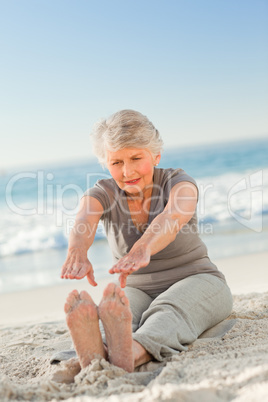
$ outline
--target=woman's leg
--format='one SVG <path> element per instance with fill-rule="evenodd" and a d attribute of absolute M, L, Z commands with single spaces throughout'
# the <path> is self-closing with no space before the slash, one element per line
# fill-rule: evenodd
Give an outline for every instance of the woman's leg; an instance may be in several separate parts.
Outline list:
<path fill-rule="evenodd" d="M 141 318 L 143 313 L 147 310 L 153 300 L 153 298 L 143 291 L 139 289 L 127 286 L 124 290 L 124 292 L 129 301 L 129 304 L 132 315 L 132 333 L 136 332 L 139 327 Z M 153 359 L 152 355 L 147 352 L 142 345 L 137 342 L 138 341 L 133 340 L 134 367 L 137 367 L 143 364 L 152 360 Z"/>
<path fill-rule="evenodd" d="M 112 283 L 105 288 L 102 300 L 98 308 L 99 316 L 102 322 L 105 333 L 105 342 L 107 346 L 109 362 L 117 366 L 123 368 L 127 371 L 132 372 L 136 366 L 137 366 L 153 359 L 144 348 L 138 343 L 132 340 L 132 328 L 137 328 L 143 311 L 147 308 L 152 299 L 143 292 L 133 288 L 127 291 L 128 297 L 120 287 Z M 130 307 L 130 300 L 132 304 L 132 310 Z"/>
<path fill-rule="evenodd" d="M 128 286 L 124 288 L 124 292 L 129 301 L 129 305 L 132 315 L 132 331 L 133 333 L 139 328 L 142 315 L 148 308 L 153 300 L 153 298 L 146 293 L 137 288 L 129 287 Z"/>
<path fill-rule="evenodd" d="M 157 296 L 151 303 L 148 295 L 144 296 L 149 306 L 138 323 L 141 312 L 144 308 L 144 303 L 139 303 L 140 299 L 133 296 L 139 292 L 132 291 L 132 304 L 135 318 L 133 320 L 134 327 L 139 326 L 136 332 L 132 335 L 132 315 L 130 307 L 130 303 L 123 290 L 113 284 L 108 284 L 98 310 L 100 318 L 103 322 L 107 341 L 108 355 L 110 362 L 130 372 L 137 366 L 154 358 L 160 361 L 164 358 L 182 350 L 186 350 L 185 344 L 192 343 L 199 335 L 225 318 L 230 314 L 232 307 L 232 298 L 229 288 L 221 279 L 209 274 L 199 274 L 187 278 L 174 284 L 166 291 Z M 92 359 L 98 356 L 107 358 L 101 337 L 98 322 L 97 308 L 90 297 L 86 292 L 81 292 L 79 301 L 78 299 L 79 294 L 74 292 L 67 301 L 65 308 L 67 316 L 67 321 L 82 367 L 86 367 Z"/>
<path fill-rule="evenodd" d="M 143 347 L 132 339 L 132 328 L 137 329 L 143 311 L 147 309 L 152 299 L 152 298 L 135 288 L 128 289 L 129 300 L 125 295 L 124 291 L 114 284 L 109 284 L 104 291 L 103 298 L 98 309 L 97 307 L 87 292 L 83 291 L 79 294 L 76 290 L 70 293 L 65 304 L 66 321 L 79 359 L 80 366 L 83 368 L 89 365 L 94 358 L 102 358 L 109 359 L 112 363 L 129 371 L 133 371 L 135 367 L 153 359 Z M 108 347 L 103 343 L 99 325 L 99 315 L 104 321 Z M 129 298 L 132 305 L 132 311 L 131 313 Z"/>
<path fill-rule="evenodd" d="M 80 365 L 83 368 L 89 365 L 94 358 L 108 358 L 103 344 L 99 327 L 99 321 L 97 307 L 87 292 L 83 291 L 79 294 L 77 290 L 73 290 L 69 295 L 66 301 L 64 309 L 66 314 L 66 319 L 73 342 L 75 348 L 78 356 Z"/>
<path fill-rule="evenodd" d="M 154 299 L 144 292 L 136 288 L 126 286 L 124 289 L 125 296 L 128 298 L 129 302 L 129 307 L 131 311 L 132 315 L 132 332 L 135 332 L 139 327 L 140 321 L 143 313 L 146 311 L 153 300 Z M 100 321 L 99 326 L 100 324 L 100 329 L 102 336 L 102 338 L 105 345 L 106 343 L 105 333 L 102 322 Z"/>
<path fill-rule="evenodd" d="M 210 274 L 199 274 L 184 279 L 171 286 L 168 290 L 162 293 L 154 299 L 148 308 L 143 314 L 140 322 L 140 326 L 133 335 L 133 339 L 141 345 L 157 360 L 161 361 L 166 357 L 183 350 L 187 350 L 186 345 L 191 343 L 196 340 L 201 333 L 215 325 L 224 319 L 231 313 L 232 305 L 232 296 L 229 288 L 222 280 L 217 277 Z"/>
<path fill-rule="evenodd" d="M 136 341 L 132 339 L 133 354 L 134 362 L 134 368 L 138 367 L 152 360 L 153 360 L 153 356 L 149 353 L 148 352 L 141 344 Z"/>

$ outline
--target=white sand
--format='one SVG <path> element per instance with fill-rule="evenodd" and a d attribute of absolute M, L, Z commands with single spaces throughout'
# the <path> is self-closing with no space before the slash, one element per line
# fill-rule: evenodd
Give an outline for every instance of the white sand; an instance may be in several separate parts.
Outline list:
<path fill-rule="evenodd" d="M 225 274 L 232 291 L 241 296 L 234 296 L 234 309 L 230 318 L 237 318 L 237 323 L 224 337 L 197 340 L 187 351 L 176 355 L 164 365 L 150 364 L 145 368 L 152 371 L 142 371 L 128 374 L 104 361 L 97 361 L 74 377 L 75 365 L 71 366 L 63 363 L 52 367 L 49 363 L 50 357 L 55 351 L 68 349 L 71 345 L 62 310 L 67 293 L 74 288 L 84 289 L 89 286 L 84 282 L 70 282 L 64 286 L 34 290 L 30 292 L 0 295 L 1 330 L 0 335 L 1 350 L 0 355 L 0 401 L 23 400 L 57 401 L 63 399 L 77 402 L 98 401 L 194 401 L 198 402 L 231 401 L 264 401 L 268 399 L 268 291 L 267 269 L 266 269 L 268 253 L 217 261 L 218 266 Z M 90 288 L 97 303 L 105 285 L 103 281 L 97 289 Z M 67 378 L 75 380 L 69 384 L 56 382 Z M 251 292 L 258 290 L 265 293 L 250 293 L 243 295 L 244 291 Z"/>

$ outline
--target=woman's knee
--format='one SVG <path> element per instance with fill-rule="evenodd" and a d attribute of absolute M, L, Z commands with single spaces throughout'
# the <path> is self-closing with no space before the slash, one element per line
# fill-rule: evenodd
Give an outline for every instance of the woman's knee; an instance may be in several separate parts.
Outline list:
<path fill-rule="evenodd" d="M 207 329 L 215 325 L 229 316 L 232 310 L 233 301 L 230 289 L 224 281 L 216 277 L 199 275 L 200 279 L 196 276 L 191 280 L 186 281 L 183 283 L 177 283 L 154 299 L 146 311 L 142 315 L 140 324 L 144 324 L 147 319 L 153 320 L 150 317 L 162 315 L 171 317 L 175 321 L 181 322 L 186 321 L 190 327 L 195 328 L 198 335 Z M 189 294 L 189 286 L 193 284 L 191 294 Z"/>
<path fill-rule="evenodd" d="M 129 301 L 132 314 L 133 318 L 132 319 L 133 331 L 135 331 L 139 325 L 143 312 L 147 310 L 151 303 L 153 299 L 148 295 L 144 292 L 139 289 L 127 286 L 124 290 L 125 294 Z"/>

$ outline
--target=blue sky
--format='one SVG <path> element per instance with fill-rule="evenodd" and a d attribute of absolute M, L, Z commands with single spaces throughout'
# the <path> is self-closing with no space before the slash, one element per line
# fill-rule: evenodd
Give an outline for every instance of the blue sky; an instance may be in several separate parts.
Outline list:
<path fill-rule="evenodd" d="M 120 109 L 129 108 L 139 110 L 150 118 L 161 133 L 167 147 L 268 136 L 268 0 L 116 0 L 97 1 L 85 0 L 0 0 L 0 42 L 1 50 L 0 73 L 1 78 L 0 95 L 0 120 L 1 142 L 0 169 L 30 165 L 40 166 L 51 163 L 84 159 L 92 155 L 89 138 L 89 133 L 94 122 Z"/>

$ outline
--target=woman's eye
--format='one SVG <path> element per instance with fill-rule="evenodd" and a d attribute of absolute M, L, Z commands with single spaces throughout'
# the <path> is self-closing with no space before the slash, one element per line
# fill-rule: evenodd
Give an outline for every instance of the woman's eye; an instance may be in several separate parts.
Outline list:
<path fill-rule="evenodd" d="M 142 158 L 134 158 L 134 160 L 140 160 Z"/>
<path fill-rule="evenodd" d="M 120 162 L 115 162 L 113 163 L 112 164 L 112 165 L 116 165 Z"/>

